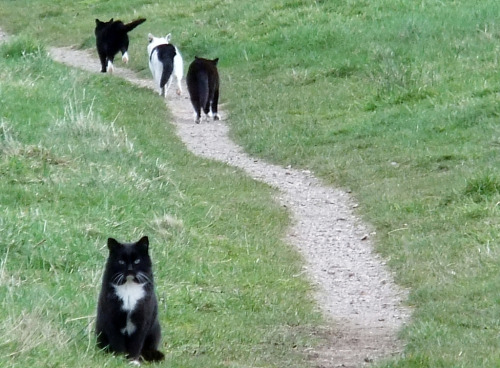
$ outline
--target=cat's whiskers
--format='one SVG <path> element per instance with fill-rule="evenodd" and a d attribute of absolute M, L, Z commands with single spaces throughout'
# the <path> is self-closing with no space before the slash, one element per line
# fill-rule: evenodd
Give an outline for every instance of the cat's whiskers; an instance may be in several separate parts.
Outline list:
<path fill-rule="evenodd" d="M 125 277 L 125 276 L 122 272 L 118 272 L 120 273 L 116 273 L 112 278 L 111 281 L 113 284 L 121 285 L 122 284 Z"/>
<path fill-rule="evenodd" d="M 144 273 L 142 272 L 138 272 L 136 276 L 137 280 L 141 283 L 152 284 L 152 282 L 150 278 Z"/>

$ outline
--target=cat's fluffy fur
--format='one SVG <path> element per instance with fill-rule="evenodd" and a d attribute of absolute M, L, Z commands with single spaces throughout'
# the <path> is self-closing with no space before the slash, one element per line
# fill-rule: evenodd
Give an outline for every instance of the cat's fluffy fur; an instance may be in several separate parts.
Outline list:
<path fill-rule="evenodd" d="M 171 34 L 170 33 L 165 37 L 156 37 L 149 33 L 148 36 L 149 43 L 147 47 L 147 50 L 149 58 L 149 67 L 154 79 L 155 83 L 159 90 L 159 94 L 165 97 L 175 75 L 177 83 L 177 93 L 179 96 L 182 92 L 181 82 L 183 75 L 183 60 L 178 48 L 170 43 Z"/>
<path fill-rule="evenodd" d="M 217 66 L 219 58 L 212 60 L 201 58 L 195 56 L 195 60 L 190 64 L 186 78 L 187 86 L 190 96 L 191 102 L 195 111 L 195 123 L 199 123 L 201 116 L 201 109 L 209 116 L 213 116 L 214 121 L 220 119 L 218 112 L 219 87 L 220 81 Z"/>
<path fill-rule="evenodd" d="M 141 358 L 147 361 L 158 361 L 164 359 L 164 354 L 157 350 L 161 336 L 161 331 L 158 316 L 158 306 L 155 294 L 151 260 L 149 254 L 149 241 L 147 237 L 143 237 L 137 243 L 121 243 L 112 238 L 108 239 L 109 256 L 105 268 L 97 309 L 96 330 L 98 347 L 114 353 L 123 353 L 133 362 L 138 364 Z"/>
<path fill-rule="evenodd" d="M 95 20 L 96 24 L 95 31 L 97 51 L 101 62 L 101 72 L 108 72 L 112 73 L 114 69 L 113 64 L 114 58 L 117 53 L 121 51 L 123 62 L 128 63 L 129 57 L 127 52 L 129 44 L 128 32 L 147 20 L 143 18 L 138 19 L 126 24 L 119 20 L 115 21 L 111 18 L 108 22 L 103 22 L 98 19 Z"/>

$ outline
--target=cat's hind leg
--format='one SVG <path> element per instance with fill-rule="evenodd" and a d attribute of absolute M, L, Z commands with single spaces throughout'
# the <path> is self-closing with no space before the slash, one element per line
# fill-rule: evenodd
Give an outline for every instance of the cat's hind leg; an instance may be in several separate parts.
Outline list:
<path fill-rule="evenodd" d="M 178 96 L 182 94 L 182 88 L 181 83 L 183 75 L 183 61 L 181 56 L 180 53 L 179 53 L 174 56 L 173 65 L 174 63 L 174 68 L 173 72 L 176 78 L 177 84 L 177 88 L 176 92 Z M 176 51 L 178 52 L 177 48 Z"/>
<path fill-rule="evenodd" d="M 176 92 L 179 97 L 182 93 L 182 88 L 181 84 L 182 74 L 180 77 L 176 75 L 177 84 L 177 88 Z"/>
<path fill-rule="evenodd" d="M 219 92 L 217 88 L 214 92 L 214 94 L 213 98 L 211 102 L 211 110 L 214 122 L 216 120 L 220 120 L 220 116 L 218 113 L 218 106 Z"/>
<path fill-rule="evenodd" d="M 107 71 L 107 59 L 104 53 L 100 52 L 98 52 L 99 57 L 101 65 L 101 72 L 104 73 Z"/>
<path fill-rule="evenodd" d="M 114 56 L 110 56 L 106 57 L 106 71 L 109 73 L 113 73 L 114 71 L 114 66 L 113 64 L 114 60 Z"/>
<path fill-rule="evenodd" d="M 166 96 L 167 92 L 169 89 L 172 83 L 173 79 L 173 78 L 171 75 L 170 77 L 167 81 L 164 88 L 165 92 L 164 93 L 164 97 Z"/>
<path fill-rule="evenodd" d="M 164 354 L 158 350 L 158 346 L 160 342 L 161 333 L 161 329 L 158 321 L 156 321 L 147 336 L 146 336 L 141 354 L 141 356 L 145 361 L 152 362 L 156 362 L 164 360 Z"/>
<path fill-rule="evenodd" d="M 158 362 L 164 360 L 165 357 L 163 353 L 157 350 L 144 350 L 142 353 L 142 357 L 145 361 L 150 362 Z"/>
<path fill-rule="evenodd" d="M 128 38 L 126 35 L 125 38 L 121 41 L 123 41 L 123 44 L 120 50 L 122 54 L 122 60 L 126 65 L 129 61 L 129 57 L 128 52 L 129 43 Z"/>
<path fill-rule="evenodd" d="M 193 107 L 195 108 L 194 117 L 194 122 L 197 124 L 199 124 L 201 120 L 201 109 L 198 105 L 197 107 Z"/>
<path fill-rule="evenodd" d="M 173 67 L 172 63 L 166 63 L 163 64 L 162 72 L 160 80 L 160 88 L 163 92 L 162 96 L 164 96 L 165 97 L 172 81 L 172 77 Z"/>
<path fill-rule="evenodd" d="M 194 122 L 197 124 L 201 123 L 200 122 L 201 110 L 200 98 L 199 98 L 197 89 L 193 87 L 192 81 L 188 79 L 188 89 L 192 106 L 193 106 L 194 112 Z"/>
<path fill-rule="evenodd" d="M 129 61 L 129 56 L 127 51 L 125 51 L 122 55 L 122 60 L 126 65 Z"/>
<path fill-rule="evenodd" d="M 201 119 L 201 104 L 197 95 L 195 94 L 193 95 L 191 95 L 191 100 L 194 111 L 194 122 L 197 124 L 199 124 Z"/>
<path fill-rule="evenodd" d="M 209 121 L 212 116 L 212 113 L 210 109 L 210 101 L 207 101 L 207 102 L 203 110 L 204 110 L 205 115 L 206 119 L 206 121 Z"/>
<path fill-rule="evenodd" d="M 114 72 L 114 66 L 112 60 L 109 60 L 108 58 L 106 71 L 111 74 Z"/>

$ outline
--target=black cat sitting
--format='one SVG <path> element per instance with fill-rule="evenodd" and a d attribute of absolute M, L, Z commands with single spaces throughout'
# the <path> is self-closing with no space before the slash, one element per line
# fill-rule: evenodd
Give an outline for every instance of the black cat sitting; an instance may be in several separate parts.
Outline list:
<path fill-rule="evenodd" d="M 98 346 L 111 352 L 125 354 L 134 364 L 139 364 L 141 358 L 146 361 L 159 361 L 164 359 L 164 354 L 157 350 L 161 336 L 161 331 L 158 319 L 158 306 L 155 294 L 151 260 L 148 252 L 149 244 L 148 237 L 144 237 L 135 243 L 120 243 L 112 238 L 108 239 L 109 256 L 106 265 L 97 310 L 96 330 Z"/>

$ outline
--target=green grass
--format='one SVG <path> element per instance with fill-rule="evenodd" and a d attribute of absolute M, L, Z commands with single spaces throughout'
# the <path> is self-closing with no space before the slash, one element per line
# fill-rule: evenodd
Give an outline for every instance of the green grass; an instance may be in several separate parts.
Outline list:
<path fill-rule="evenodd" d="M 106 238 L 111 236 L 125 241 L 136 240 L 143 234 L 150 235 L 164 336 L 162 350 L 166 352 L 168 367 L 222 366 L 288 366 L 292 362 L 304 365 L 300 350 L 312 344 L 311 330 L 320 320 L 307 296 L 309 287 L 303 279 L 295 276 L 301 272 L 299 256 L 280 240 L 288 223 L 287 214 L 274 202 L 269 188 L 252 180 L 233 168 L 197 158 L 187 152 L 174 134 L 164 103 L 148 90 L 136 88 L 120 80 L 97 74 L 91 75 L 56 64 L 47 57 L 44 49 L 28 38 L 20 38 L 0 47 L 0 98 L 3 107 L 0 122 L 0 230 L 2 237 L 0 252 L 0 363 L 1 367 L 123 366 L 123 360 L 97 351 L 92 330 L 101 275 L 107 253 Z"/>
<path fill-rule="evenodd" d="M 10 32 L 43 39 L 43 44 L 72 44 L 93 48 L 93 19 L 117 17 L 127 20 L 143 15 L 149 20 L 131 33 L 131 67 L 148 77 L 145 34 L 172 34 L 187 63 L 195 55 L 220 58 L 223 99 L 231 115 L 231 134 L 250 153 L 280 164 L 311 169 L 326 182 L 350 189 L 360 203 L 360 213 L 377 228 L 377 250 L 387 258 L 399 282 L 410 289 L 410 303 L 414 308 L 414 319 L 402 334 L 408 344 L 403 354 L 380 366 L 395 367 L 497 367 L 500 363 L 498 340 L 500 307 L 497 292 L 499 288 L 500 182 L 499 67 L 500 4 L 490 0 L 479 3 L 471 0 L 443 1 L 327 1 L 279 0 L 254 2 L 211 0 L 200 3 L 184 1 L 130 1 L 121 5 L 99 1 L 64 2 L 60 1 L 1 1 L 0 23 Z M 46 161 L 62 159 L 39 148 L 35 153 Z M 37 165 L 37 170 L 49 173 L 65 165 Z M 30 115 L 44 116 L 44 106 L 34 106 Z M 222 231 L 232 226 L 221 220 L 211 222 Z M 204 192 L 199 194 L 200 203 L 209 200 Z M 287 220 L 280 216 L 280 233 Z M 210 207 L 193 208 L 189 215 Z M 30 124 L 24 134 L 34 134 Z M 19 104 L 13 97 L 7 106 Z M 137 135 L 139 131 L 127 129 L 128 134 Z M 105 117 L 109 123 L 118 113 Z M 26 183 L 35 180 L 26 173 Z M 33 74 L 20 80 L 30 82 Z M 72 100 L 80 101 L 81 91 Z M 206 236 L 205 229 L 196 235 Z M 30 9 L 29 14 L 18 9 Z"/>

